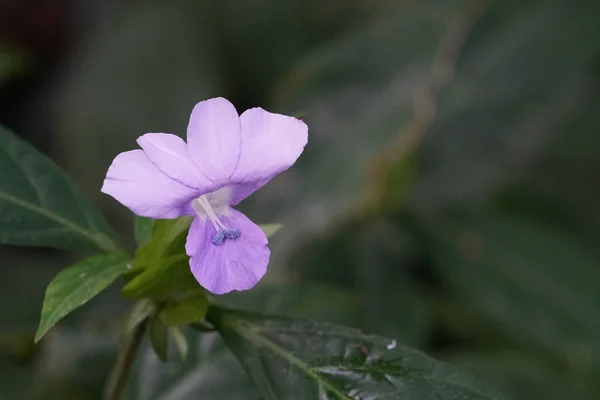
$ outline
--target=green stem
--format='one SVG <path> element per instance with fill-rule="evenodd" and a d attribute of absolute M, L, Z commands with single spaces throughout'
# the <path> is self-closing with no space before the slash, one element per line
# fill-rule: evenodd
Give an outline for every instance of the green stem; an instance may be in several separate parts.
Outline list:
<path fill-rule="evenodd" d="M 124 343 L 120 346 L 115 364 L 108 379 L 105 391 L 105 400 L 121 400 L 123 391 L 137 351 L 142 341 L 145 332 L 147 328 L 147 318 L 134 328 L 125 338 Z"/>

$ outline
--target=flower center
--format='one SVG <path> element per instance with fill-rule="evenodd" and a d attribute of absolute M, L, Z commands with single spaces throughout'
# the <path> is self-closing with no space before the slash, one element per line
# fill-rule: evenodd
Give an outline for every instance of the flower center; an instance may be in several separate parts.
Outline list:
<path fill-rule="evenodd" d="M 217 212 L 220 214 L 225 214 L 228 209 L 229 190 L 225 188 L 218 190 L 215 192 L 200 196 L 192 201 L 192 206 L 196 213 L 202 220 L 209 219 L 213 225 L 216 231 L 216 233 L 212 240 L 213 245 L 222 245 L 226 239 L 236 239 L 241 235 L 241 231 L 238 229 L 228 229 L 218 217 Z"/>

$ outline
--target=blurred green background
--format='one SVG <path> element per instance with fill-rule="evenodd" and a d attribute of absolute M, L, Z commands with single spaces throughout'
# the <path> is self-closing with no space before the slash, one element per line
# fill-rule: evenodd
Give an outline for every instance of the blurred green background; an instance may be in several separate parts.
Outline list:
<path fill-rule="evenodd" d="M 258 105 L 275 112 L 304 116 L 309 128 L 309 143 L 298 163 L 240 206 L 257 223 L 282 222 L 286 227 L 271 240 L 272 260 L 268 274 L 256 290 L 222 297 L 222 302 L 259 311 L 328 319 L 394 338 L 461 367 L 516 400 L 600 399 L 600 2 L 560 0 L 412 0 L 119 0 L 3 0 L 0 4 L 0 121 L 55 160 L 76 180 L 85 194 L 102 208 L 123 239 L 133 247 L 131 213 L 99 191 L 105 171 L 116 154 L 135 147 L 135 138 L 148 131 L 183 134 L 194 103 L 217 95 L 229 98 L 241 111 Z M 36 348 L 32 343 L 46 286 L 55 273 L 81 254 L 0 246 L 0 399 L 99 399 L 103 382 L 115 355 L 119 322 L 130 304 L 120 298 L 116 286 L 59 324 Z M 192 339 L 191 357 L 182 364 L 176 357 L 164 366 L 147 348 L 141 353 L 128 389 L 129 399 L 259 399 L 257 392 L 216 336 L 188 333 Z"/>

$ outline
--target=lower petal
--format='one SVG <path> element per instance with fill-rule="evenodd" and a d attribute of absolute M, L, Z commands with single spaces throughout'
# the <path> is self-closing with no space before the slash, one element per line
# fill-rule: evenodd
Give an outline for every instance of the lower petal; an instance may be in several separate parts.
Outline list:
<path fill-rule="evenodd" d="M 212 241 L 216 233 L 214 226 L 208 221 L 204 221 L 196 216 L 190 228 L 186 244 L 186 251 L 190 258 L 190 264 L 191 270 L 197 281 L 205 288 L 215 294 L 222 294 L 235 290 L 247 290 L 253 287 L 265 274 L 269 260 L 270 252 L 267 246 L 268 241 L 263 231 L 243 214 L 230 208 L 228 216 L 218 216 L 227 228 L 240 230 L 241 234 L 237 239 L 226 239 L 221 245 L 214 245 Z"/>
<path fill-rule="evenodd" d="M 111 196 L 124 205 L 137 215 L 157 219 L 169 219 L 176 218 L 182 215 L 193 213 L 190 204 L 191 200 L 198 195 L 197 191 L 179 183 L 160 171 L 148 158 L 142 150 L 134 150 L 119 154 L 114 160 L 108 171 L 101 191 Z"/>

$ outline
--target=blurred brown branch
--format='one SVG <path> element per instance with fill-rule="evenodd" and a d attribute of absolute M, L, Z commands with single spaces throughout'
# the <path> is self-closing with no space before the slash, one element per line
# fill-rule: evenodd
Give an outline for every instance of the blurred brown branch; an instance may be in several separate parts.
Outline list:
<path fill-rule="evenodd" d="M 485 9 L 489 6 L 489 2 L 484 0 L 475 0 L 470 2 L 466 10 L 450 20 L 446 30 L 440 39 L 429 75 L 423 84 L 421 89 L 417 91 L 413 99 L 414 116 L 408 124 L 400 129 L 393 143 L 374 156 L 371 167 L 371 185 L 367 187 L 365 199 L 359 209 L 359 214 L 367 214 L 379 209 L 385 194 L 391 170 L 417 149 L 436 118 L 438 98 L 443 88 L 452 82 L 463 46 L 475 22 Z"/>

